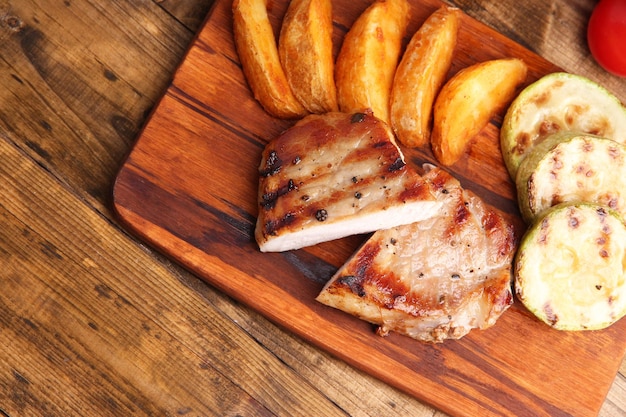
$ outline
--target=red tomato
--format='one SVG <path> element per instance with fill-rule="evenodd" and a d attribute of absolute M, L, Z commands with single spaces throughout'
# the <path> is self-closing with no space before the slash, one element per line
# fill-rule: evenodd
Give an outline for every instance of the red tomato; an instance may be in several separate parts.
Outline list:
<path fill-rule="evenodd" d="M 587 33 L 588 44 L 591 52 L 596 61 L 604 68 L 608 71 L 619 76 L 626 77 L 626 0 L 601 0 L 594 9 L 588 24 Z"/>

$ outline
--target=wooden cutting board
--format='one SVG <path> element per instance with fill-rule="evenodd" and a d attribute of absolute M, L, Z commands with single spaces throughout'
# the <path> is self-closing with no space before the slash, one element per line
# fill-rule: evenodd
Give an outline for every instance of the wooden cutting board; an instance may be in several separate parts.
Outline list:
<path fill-rule="evenodd" d="M 517 301 L 492 328 L 473 332 L 461 340 L 432 345 L 393 334 L 385 338 L 376 336 L 371 325 L 313 301 L 324 284 L 366 237 L 357 236 L 285 253 L 260 253 L 252 235 L 257 213 L 257 169 L 264 144 L 294 123 L 269 117 L 252 97 L 242 73 L 233 43 L 231 0 L 218 0 L 164 95 L 153 112 L 117 178 L 114 190 L 114 208 L 127 228 L 211 284 L 289 330 L 355 366 L 454 416 L 534 416 L 597 415 L 624 356 L 626 345 L 626 319 L 603 331 L 583 333 L 558 332 L 539 322 Z M 450 170 L 466 186 L 515 221 L 518 236 L 525 232 L 514 199 L 514 189 L 504 167 L 498 144 L 499 115 L 479 136 L 471 151 Z M 451 74 L 477 61 L 508 56 L 522 57 L 530 67 L 528 82 L 559 68 L 465 15 Z M 365 0 L 334 1 L 335 55 L 348 28 L 370 2 Z M 409 36 L 441 4 L 438 0 L 413 1 Z M 277 31 L 288 1 L 270 1 L 272 22 Z M 407 161 L 417 164 L 433 160 L 429 149 L 407 151 Z"/>

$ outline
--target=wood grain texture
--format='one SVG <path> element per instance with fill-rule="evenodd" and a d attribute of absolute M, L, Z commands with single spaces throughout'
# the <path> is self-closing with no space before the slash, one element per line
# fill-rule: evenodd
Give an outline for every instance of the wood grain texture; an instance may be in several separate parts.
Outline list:
<path fill-rule="evenodd" d="M 395 408 L 407 415 L 431 416 L 432 410 L 415 400 L 317 350 L 205 284 L 133 238 L 117 225 L 109 208 L 111 184 L 145 117 L 167 86 L 189 42 L 208 11 L 211 1 L 117 2 L 98 2 L 0 1 L 0 222 L 0 411 L 7 416 L 232 415 L 307 415 L 311 410 L 322 415 L 365 415 L 367 407 L 380 415 L 390 415 Z M 27 36 L 32 27 L 41 33 L 29 44 Z M 115 75 L 105 68 L 116 68 Z"/>
<path fill-rule="evenodd" d="M 115 186 L 115 207 L 123 221 L 140 236 L 212 284 L 281 325 L 353 365 L 453 415 L 596 415 L 624 356 L 626 337 L 623 321 L 608 330 L 591 334 L 557 332 L 542 325 L 517 304 L 490 331 L 472 333 L 461 341 L 432 346 L 394 335 L 385 339 L 376 337 L 368 324 L 317 304 L 313 299 L 328 278 L 364 239 L 357 237 L 281 254 L 260 254 L 252 236 L 256 213 L 257 166 L 263 144 L 293 123 L 270 118 L 253 99 L 242 74 L 232 40 L 230 2 L 220 0 L 176 74 L 171 85 L 139 139 L 122 170 Z M 491 127 L 481 133 L 470 153 L 451 170 L 461 181 L 514 220 L 518 216 L 511 183 L 502 162 L 497 137 L 498 116 Z M 459 45 L 451 73 L 479 61 L 508 56 L 522 57 L 530 66 L 529 82 L 559 68 L 465 16 L 459 36 Z M 335 3 L 335 45 L 340 44 L 344 32 L 368 3 Z M 413 3 L 413 31 L 440 3 L 428 2 Z M 406 151 L 412 163 L 434 162 L 428 149 Z M 271 10 L 274 23 L 279 24 L 287 2 L 274 2 Z M 568 393 L 584 380 L 588 391 L 572 399 Z M 204 78 L 204 74 L 219 74 L 219 81 Z M 561 360 L 567 354 L 574 360 Z M 520 221 L 518 234 L 524 233 Z"/>
<path fill-rule="evenodd" d="M 451 2 L 464 10 L 470 15 L 493 28 L 559 66 L 567 71 L 584 75 L 614 92 L 622 102 L 626 104 L 626 96 L 624 79 L 606 72 L 593 60 L 586 41 L 586 30 L 588 20 L 597 1 L 591 0 L 550 0 L 542 2 L 522 2 L 514 3 L 483 0 L 452 0 Z"/>
<path fill-rule="evenodd" d="M 224 416 L 328 415 L 443 416 L 441 412 L 330 355 L 236 301 L 131 236 L 117 222 L 111 208 L 111 185 L 145 120 L 166 89 L 213 0 L 115 0 L 106 2 L 58 0 L 0 0 L 0 414 L 10 416 L 66 415 L 71 416 L 170 416 L 181 415 Z M 580 32 L 582 9 L 590 10 L 593 1 L 553 2 L 560 19 L 539 12 L 517 25 L 519 2 L 478 0 L 461 5 L 469 14 L 491 8 L 478 17 L 494 26 L 510 27 L 525 44 L 561 66 L 596 78 L 604 73 L 586 61 L 578 64 L 580 44 L 566 30 Z M 626 411 L 626 365 L 624 361 L 599 414 L 604 417 L 623 416 Z M 312 254 L 336 265 L 355 242 L 347 242 L 339 254 L 332 253 L 333 247 L 319 247 Z M 552 33 L 565 29 L 558 40 L 535 36 L 543 26 L 553 25 Z M 546 3 L 533 0 L 523 4 L 528 11 L 544 10 Z M 624 84 L 614 83 L 623 98 L 626 92 Z"/>

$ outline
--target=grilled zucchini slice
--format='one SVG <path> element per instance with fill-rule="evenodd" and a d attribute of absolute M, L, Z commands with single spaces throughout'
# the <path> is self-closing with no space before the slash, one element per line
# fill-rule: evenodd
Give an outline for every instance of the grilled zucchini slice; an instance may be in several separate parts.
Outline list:
<path fill-rule="evenodd" d="M 604 206 L 592 203 L 565 203 L 549 209 L 545 216 L 536 222 L 523 237 L 516 257 L 514 270 L 516 294 L 521 301 L 537 318 L 556 329 L 563 330 L 595 330 L 608 327 L 626 314 L 626 228 L 620 215 Z"/>
<path fill-rule="evenodd" d="M 535 146 L 521 163 L 517 173 L 516 184 L 520 211 L 525 221 L 530 224 L 545 210 L 554 205 L 565 202 L 584 201 L 599 203 L 619 212 L 622 217 L 626 219 L 626 146 L 612 140 L 591 135 L 572 132 L 559 132 L 548 137 L 541 143 Z"/>
<path fill-rule="evenodd" d="M 598 84 L 582 76 L 561 72 L 557 72 L 546 75 L 528 86 L 513 100 L 505 115 L 500 133 L 501 149 L 506 166 L 513 180 L 515 180 L 518 166 L 531 149 L 549 135 L 561 131 L 574 131 L 591 134 L 615 140 L 621 143 L 626 143 L 626 110 L 617 97 Z"/>

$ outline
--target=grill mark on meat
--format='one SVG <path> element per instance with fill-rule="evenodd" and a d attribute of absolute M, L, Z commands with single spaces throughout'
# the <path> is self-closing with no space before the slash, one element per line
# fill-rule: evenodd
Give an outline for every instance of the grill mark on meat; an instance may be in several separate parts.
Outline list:
<path fill-rule="evenodd" d="M 276 235 L 279 230 L 292 224 L 296 220 L 296 216 L 290 212 L 285 214 L 282 218 L 279 218 L 274 220 L 270 220 L 265 223 L 265 233 L 270 236 Z"/>
<path fill-rule="evenodd" d="M 398 171 L 404 168 L 406 165 L 404 161 L 401 157 L 399 157 L 388 167 L 388 171 L 391 172 Z"/>
<path fill-rule="evenodd" d="M 449 175 L 438 175 L 444 172 L 444 171 L 438 170 L 430 171 L 436 174 L 429 177 L 429 183 L 432 188 L 435 192 L 447 193 L 447 188 L 446 188 L 449 184 Z"/>
<path fill-rule="evenodd" d="M 516 241 L 513 226 L 504 221 L 504 219 L 495 212 L 491 210 L 488 210 L 483 217 L 482 222 L 483 226 L 488 238 L 495 243 L 494 245 L 497 249 L 497 254 L 500 256 L 505 256 L 515 250 Z"/>
<path fill-rule="evenodd" d="M 370 245 L 366 245 L 362 251 L 360 252 L 358 257 L 356 260 L 356 276 L 363 282 L 368 280 L 366 273 L 371 267 L 373 261 L 380 251 L 380 247 L 374 247 Z"/>
<path fill-rule="evenodd" d="M 408 294 L 411 294 L 410 289 L 407 285 L 403 285 L 403 281 L 394 273 L 389 271 L 386 273 L 378 275 L 375 279 L 370 278 L 368 282 L 375 286 L 375 290 L 371 291 L 371 295 L 375 302 L 384 308 L 390 310 L 395 308 L 402 309 L 406 306 Z M 419 303 L 414 302 L 407 305 L 417 305 Z M 378 300 L 377 297 L 383 296 Z"/>
<path fill-rule="evenodd" d="M 379 252 L 379 248 L 367 244 L 358 254 L 358 257 L 354 258 L 355 264 L 355 273 L 350 275 L 342 276 L 337 279 L 337 284 L 340 286 L 345 286 L 350 291 L 360 297 L 365 297 L 368 293 L 365 288 L 366 283 L 370 283 L 371 278 L 366 274 L 370 271 L 372 263 L 376 256 Z"/>
<path fill-rule="evenodd" d="M 337 280 L 337 285 L 345 285 L 349 291 L 355 294 L 360 297 L 364 297 L 366 294 L 365 290 L 362 285 L 363 281 L 358 277 L 354 275 L 349 275 L 341 277 Z"/>
<path fill-rule="evenodd" d="M 519 210 L 517 200 L 501 193 L 473 182 L 470 189 L 480 195 L 483 201 L 493 207 L 498 207 L 503 213 L 512 213 Z M 416 166 L 430 165 L 428 160 L 413 154 L 404 156 L 410 157 L 411 165 Z M 454 177 L 462 183 L 467 183 L 472 182 L 472 178 L 465 177 L 462 172 L 455 172 Z M 434 191 L 437 190 L 436 183 L 435 181 L 432 185 Z M 474 182 L 477 178 L 473 178 Z"/>
<path fill-rule="evenodd" d="M 416 184 L 410 187 L 407 187 L 404 191 L 399 194 L 398 200 L 404 202 L 408 201 L 412 201 L 421 199 L 425 199 L 431 194 L 431 190 L 429 186 L 424 182 Z"/>
<path fill-rule="evenodd" d="M 486 328 L 492 326 L 500 315 L 513 303 L 511 264 L 516 242 L 513 227 L 496 212 L 488 207 L 474 193 L 462 189 L 455 179 L 443 171 L 435 168 L 425 175 L 426 183 L 445 203 L 440 216 L 412 224 L 376 232 L 331 279 L 317 297 L 318 301 L 345 311 L 380 326 L 378 334 L 383 335 L 395 331 L 427 342 L 440 342 L 446 339 L 462 337 L 473 328 Z"/>
<path fill-rule="evenodd" d="M 467 202 L 459 202 L 455 207 L 453 214 L 452 219 L 445 233 L 446 239 L 448 239 L 452 236 L 459 233 L 461 228 L 467 223 L 470 217 L 470 212 Z"/>
<path fill-rule="evenodd" d="M 297 190 L 297 187 L 292 179 L 289 179 L 286 184 L 280 187 L 277 191 L 273 192 L 269 192 L 262 195 L 260 203 L 261 207 L 266 210 L 269 210 L 275 206 L 277 199 L 292 191 Z"/>
<path fill-rule="evenodd" d="M 371 244 L 366 244 L 359 251 L 353 260 L 356 266 L 354 274 L 338 278 L 339 283 L 346 285 L 349 290 L 368 301 L 387 309 L 391 309 L 395 307 L 403 308 L 401 307 L 406 304 L 406 295 L 410 289 L 391 271 L 382 271 L 378 269 L 374 263 L 376 257 L 380 252 L 382 246 Z"/>
<path fill-rule="evenodd" d="M 390 127 L 367 112 L 358 116 L 339 113 L 307 116 L 269 143 L 263 151 L 259 169 L 258 203 L 260 207 L 255 236 L 262 251 L 288 250 L 351 234 L 371 232 L 379 228 L 387 228 L 432 216 L 440 204 L 419 174 L 405 163 L 401 151 L 395 144 Z M 330 226 L 350 219 L 350 227 L 330 230 Z M 324 233 L 315 234 L 314 227 L 324 227 Z M 381 212 L 392 209 L 388 215 Z M 299 240 L 303 234 L 305 241 Z"/>

